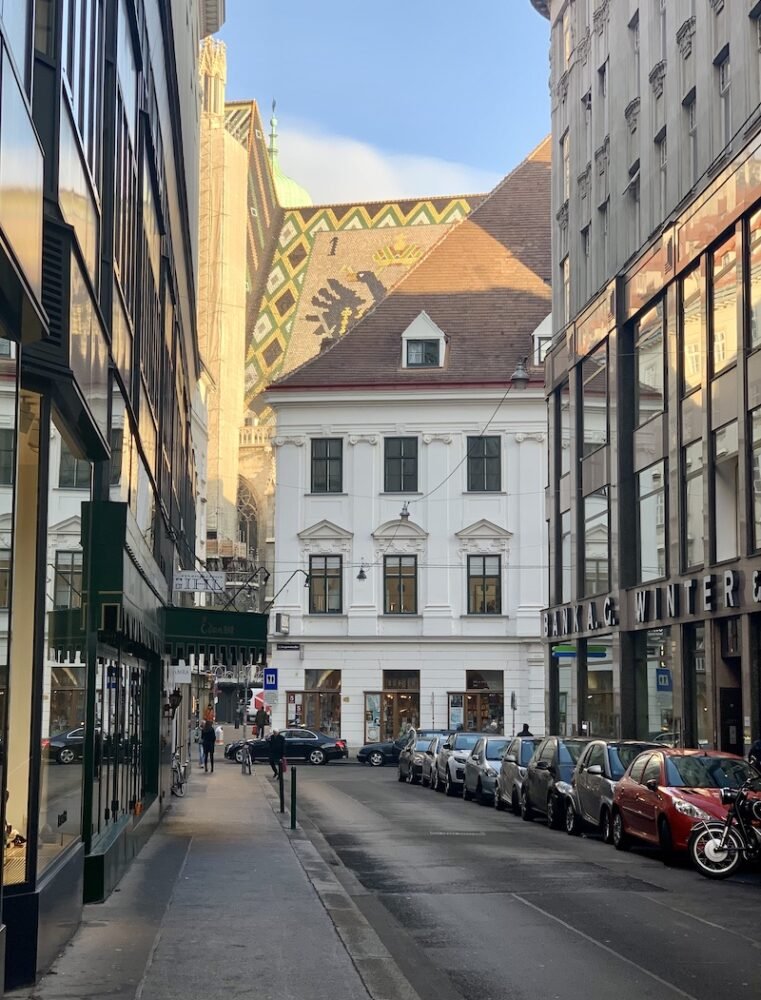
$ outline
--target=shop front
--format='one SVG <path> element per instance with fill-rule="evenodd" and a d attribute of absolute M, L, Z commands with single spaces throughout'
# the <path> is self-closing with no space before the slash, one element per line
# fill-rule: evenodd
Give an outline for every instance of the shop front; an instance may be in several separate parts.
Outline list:
<path fill-rule="evenodd" d="M 488 732 L 499 734 L 504 733 L 504 672 L 500 670 L 486 671 L 476 671 L 468 670 L 466 674 L 466 692 L 448 693 L 448 728 L 455 731 Z"/>
<path fill-rule="evenodd" d="M 418 728 L 420 718 L 420 670 L 383 670 L 383 691 L 364 693 L 365 743 L 393 740 L 397 739 L 411 728 Z"/>
<path fill-rule="evenodd" d="M 324 670 L 305 669 L 304 674 L 304 689 L 300 691 L 288 691 L 286 722 L 288 726 L 302 726 L 309 729 L 318 730 L 330 736 L 337 738 L 341 736 L 341 670 L 328 669 Z"/>

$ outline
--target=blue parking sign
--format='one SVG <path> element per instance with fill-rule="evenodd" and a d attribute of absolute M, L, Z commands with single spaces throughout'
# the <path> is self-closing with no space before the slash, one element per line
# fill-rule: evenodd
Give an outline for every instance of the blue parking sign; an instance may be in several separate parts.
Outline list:
<path fill-rule="evenodd" d="M 671 670 L 667 668 L 656 668 L 656 683 L 657 691 L 662 692 L 669 692 L 673 691 L 673 684 Z"/>
<path fill-rule="evenodd" d="M 278 691 L 278 670 L 275 668 L 267 668 L 264 672 L 264 690 Z"/>

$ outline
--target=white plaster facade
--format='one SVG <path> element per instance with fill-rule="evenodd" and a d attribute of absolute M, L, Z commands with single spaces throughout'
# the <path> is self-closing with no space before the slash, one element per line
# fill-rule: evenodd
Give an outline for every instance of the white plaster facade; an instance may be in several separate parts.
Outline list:
<path fill-rule="evenodd" d="M 281 728 L 289 722 L 288 695 L 304 690 L 306 670 L 341 670 L 340 735 L 348 741 L 351 755 L 376 732 L 368 724 L 366 694 L 384 692 L 383 670 L 419 671 L 419 726 L 447 727 L 450 693 L 467 692 L 467 672 L 496 671 L 503 683 L 505 733 L 527 721 L 533 733 L 544 731 L 543 653 L 539 637 L 540 610 L 546 599 L 546 530 L 543 499 L 546 481 L 546 414 L 542 388 L 432 388 L 357 391 L 297 390 L 267 394 L 276 415 L 276 474 L 274 604 L 270 613 L 270 666 L 278 668 L 278 693 L 273 702 L 273 724 Z M 499 555 L 501 560 L 501 614 L 468 614 L 467 555 Z M 383 563 L 385 555 L 417 556 L 417 614 L 384 614 Z M 342 597 L 340 613 L 311 614 L 305 578 L 314 555 L 341 555 Z M 488 427 L 486 434 L 498 436 L 501 444 L 501 491 L 467 492 L 468 438 L 480 435 Z M 384 493 L 384 441 L 385 437 L 417 437 L 418 493 Z M 344 445 L 341 493 L 311 493 L 311 438 L 340 438 Z M 289 616 L 289 634 L 274 634 L 278 612 Z M 512 691 L 518 704 L 514 720 L 510 708 Z M 408 504 L 409 520 L 400 518 L 403 502 Z M 366 580 L 356 579 L 363 567 Z"/>

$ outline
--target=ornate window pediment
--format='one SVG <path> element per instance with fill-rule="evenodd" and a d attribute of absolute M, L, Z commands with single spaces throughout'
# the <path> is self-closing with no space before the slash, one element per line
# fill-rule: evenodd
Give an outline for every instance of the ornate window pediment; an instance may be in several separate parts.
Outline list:
<path fill-rule="evenodd" d="M 476 554 L 500 554 L 507 555 L 512 532 L 482 517 L 482 519 L 466 527 L 455 533 L 456 537 L 460 539 L 460 545 L 459 550 L 460 558 L 464 560 L 466 556 Z"/>
<path fill-rule="evenodd" d="M 512 537 L 512 532 L 495 524 L 487 519 L 483 518 L 473 524 L 455 533 L 457 537 L 463 540 L 486 539 L 491 540 L 497 538 L 501 538 L 508 539 Z"/>
<path fill-rule="evenodd" d="M 353 533 L 345 529 L 326 519 L 323 520 L 305 529 L 298 533 L 298 537 L 304 542 L 308 542 L 324 540 L 349 540 L 353 538 Z"/>
<path fill-rule="evenodd" d="M 428 534 L 422 527 L 411 521 L 407 520 L 394 519 L 385 523 L 377 528 L 372 534 L 375 544 L 375 558 L 380 559 L 383 555 L 406 554 L 423 554 Z"/>

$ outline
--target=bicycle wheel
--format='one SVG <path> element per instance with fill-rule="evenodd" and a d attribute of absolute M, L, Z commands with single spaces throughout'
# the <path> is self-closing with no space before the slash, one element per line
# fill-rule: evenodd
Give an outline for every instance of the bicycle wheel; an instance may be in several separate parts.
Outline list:
<path fill-rule="evenodd" d="M 185 783 L 184 779 L 180 773 L 176 771 L 172 791 L 179 797 L 183 797 L 185 793 Z"/>

